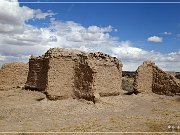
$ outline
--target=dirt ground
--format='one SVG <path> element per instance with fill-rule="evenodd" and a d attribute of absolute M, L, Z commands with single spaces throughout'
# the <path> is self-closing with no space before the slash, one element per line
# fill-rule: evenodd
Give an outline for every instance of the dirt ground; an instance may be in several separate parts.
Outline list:
<path fill-rule="evenodd" d="M 98 100 L 96 104 L 83 100 L 74 99 L 70 99 L 55 101 L 51 101 L 46 99 L 45 95 L 39 92 L 22 90 L 21 88 L 14 88 L 6 90 L 0 90 L 0 132 L 180 132 L 180 96 L 173 96 L 175 97 L 161 95 L 151 94 L 125 95 L 114 96 L 108 97 L 102 97 Z"/>

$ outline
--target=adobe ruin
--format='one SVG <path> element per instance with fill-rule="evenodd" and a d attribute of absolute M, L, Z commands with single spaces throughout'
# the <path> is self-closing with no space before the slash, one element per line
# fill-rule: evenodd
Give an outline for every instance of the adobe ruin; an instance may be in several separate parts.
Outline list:
<path fill-rule="evenodd" d="M 152 62 L 150 61 L 146 61 L 140 66 L 139 66 L 137 70 L 136 69 L 134 84 L 134 89 L 140 91 L 138 92 L 147 93 L 152 93 L 152 92 L 157 94 L 166 95 L 176 95 L 180 94 L 180 84 L 178 80 L 172 75 L 169 74 L 162 70 Z"/>
<path fill-rule="evenodd" d="M 23 87 L 25 84 L 27 79 L 28 71 L 28 63 L 16 62 L 12 62 L 14 63 L 9 63 L 3 64 L 1 69 L 0 72 L 0 89 L 6 89 L 10 88 Z"/>
<path fill-rule="evenodd" d="M 28 89 L 35 90 L 45 92 L 49 99 L 62 99 L 72 97 L 77 98 L 83 98 L 88 100 L 92 100 L 97 93 L 101 96 L 119 95 L 122 90 L 121 89 L 122 69 L 122 65 L 117 58 L 108 55 L 100 52 L 92 53 L 87 53 L 75 50 L 71 50 L 58 48 L 51 48 L 44 55 L 37 57 L 31 57 L 29 61 L 29 71 L 27 81 L 24 89 Z"/>

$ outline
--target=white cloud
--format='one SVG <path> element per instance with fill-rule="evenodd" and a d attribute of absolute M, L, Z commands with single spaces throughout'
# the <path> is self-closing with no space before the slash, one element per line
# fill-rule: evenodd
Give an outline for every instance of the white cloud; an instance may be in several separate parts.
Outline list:
<path fill-rule="evenodd" d="M 128 41 L 124 41 L 126 42 L 121 42 L 119 46 L 117 47 L 113 47 L 112 52 L 112 54 L 120 59 L 122 59 L 123 63 L 123 68 L 124 70 L 128 70 L 132 71 L 137 69 L 138 66 L 142 64 L 143 61 L 150 60 L 154 62 L 164 70 L 169 71 L 167 70 L 176 71 L 180 71 L 179 66 L 180 68 L 180 51 L 176 52 L 169 53 L 165 54 L 163 54 L 159 52 L 150 51 L 146 51 L 142 49 L 134 47 L 132 43 Z"/>
<path fill-rule="evenodd" d="M 114 29 L 114 32 L 118 32 L 118 29 Z"/>
<path fill-rule="evenodd" d="M 172 35 L 172 33 L 170 32 L 164 32 L 160 34 L 168 35 Z"/>
<path fill-rule="evenodd" d="M 155 43 L 159 42 L 162 42 L 163 40 L 163 38 L 161 37 L 156 36 L 152 36 L 148 38 L 147 41 L 152 42 L 157 42 Z"/>
<path fill-rule="evenodd" d="M 18 3 L 17 0 L 14 0 L 14 2 L 9 2 L 8 0 L 4 0 L 0 2 L 0 19 L 1 17 L 0 22 L 2 24 L 7 24 L 18 25 L 23 23 L 25 19 L 26 20 L 27 20 L 33 17 L 33 10 L 29 8 L 24 6 L 20 8 Z"/>
<path fill-rule="evenodd" d="M 112 27 L 113 26 L 101 27 L 93 25 L 88 27 L 85 27 L 80 24 L 76 23 L 72 21 L 65 21 L 67 22 L 57 20 L 53 17 L 54 13 L 51 11 L 43 12 L 38 9 L 31 9 L 24 6 L 20 7 L 17 1 L 11 3 L 6 0 L 0 4 L 0 66 L 2 63 L 16 61 L 28 61 L 28 59 L 31 54 L 36 55 L 41 55 L 46 52 L 50 48 L 54 47 L 71 48 L 78 49 L 84 51 L 93 51 L 91 52 L 99 51 L 115 56 L 122 60 L 124 66 L 123 67 L 124 70 L 136 70 L 139 65 L 145 60 L 151 60 L 155 62 L 159 65 L 166 70 L 179 70 L 178 67 L 180 67 L 180 52 L 175 52 L 167 54 L 163 54 L 158 52 L 151 51 L 147 51 L 140 48 L 134 47 L 133 43 L 129 41 L 119 41 L 117 37 L 111 36 L 111 32 L 117 30 Z M 47 17 L 51 17 L 49 26 L 40 28 L 27 24 L 28 20 L 35 19 L 34 21 L 45 18 Z M 158 42 L 162 41 L 161 37 L 153 36 L 153 42 Z M 3 7 L 4 3 L 6 4 L 6 8 Z M 174 63 L 177 66 L 173 66 Z M 158 41 L 159 37 L 161 40 Z"/>
<path fill-rule="evenodd" d="M 1 56 L 0 54 L 0 61 L 3 61 L 7 58 L 5 56 Z"/>
<path fill-rule="evenodd" d="M 89 26 L 88 28 L 88 32 L 93 33 L 98 33 L 96 32 L 101 33 L 111 32 L 112 30 L 112 26 L 105 27 L 103 28 L 96 26 Z"/>
<path fill-rule="evenodd" d="M 33 15 L 34 13 L 34 18 L 39 19 L 45 19 L 47 17 L 52 17 L 56 14 L 54 13 L 50 10 L 49 10 L 45 13 L 43 12 L 39 9 L 35 10 L 34 9 Z"/>
<path fill-rule="evenodd" d="M 24 6 L 20 7 L 18 2 L 17 0 L 13 0 L 13 2 L 10 2 L 10 0 L 2 0 L 0 3 L 0 33 L 9 33 L 13 34 L 22 33 L 27 25 L 26 26 L 26 22 L 28 22 L 28 20 L 32 19 L 36 20 L 37 19 L 45 19 L 47 17 L 51 17 L 55 15 L 52 11 L 43 12 L 39 9 L 33 10 L 35 9 L 28 8 L 30 7 Z"/>

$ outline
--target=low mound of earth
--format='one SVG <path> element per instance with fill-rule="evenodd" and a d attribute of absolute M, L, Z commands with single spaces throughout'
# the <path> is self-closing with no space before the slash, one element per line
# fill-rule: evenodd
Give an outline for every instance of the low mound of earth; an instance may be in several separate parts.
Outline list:
<path fill-rule="evenodd" d="M 68 99 L 64 100 L 54 101 L 47 100 L 45 96 L 41 93 L 36 91 L 26 91 L 19 88 L 13 88 L 8 91 L 0 91 L 0 132 L 173 132 L 180 132 L 180 130 L 176 127 L 180 126 L 180 116 L 179 114 L 180 110 L 179 106 L 180 102 L 180 96 L 174 96 L 174 97 L 162 95 L 141 93 L 137 95 L 122 95 L 111 97 L 100 97 L 98 101 L 94 105 L 92 102 L 81 99 L 82 100 L 74 99 Z M 174 125 L 175 129 L 170 128 Z"/>
<path fill-rule="evenodd" d="M 12 62 L 14 63 L 7 63 L 3 65 L 0 71 L 0 90 L 5 90 L 15 87 L 13 88 L 18 87 L 22 87 L 24 86 L 27 79 L 28 71 L 29 67 L 28 63 L 16 62 Z"/>

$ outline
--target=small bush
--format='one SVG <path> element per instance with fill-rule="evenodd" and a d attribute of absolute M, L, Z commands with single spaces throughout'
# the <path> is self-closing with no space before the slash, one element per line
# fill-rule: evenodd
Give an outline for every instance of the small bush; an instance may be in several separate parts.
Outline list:
<path fill-rule="evenodd" d="M 123 78 L 122 81 L 122 89 L 129 92 L 133 92 L 134 90 L 132 81 L 131 81 L 127 78 Z"/>

